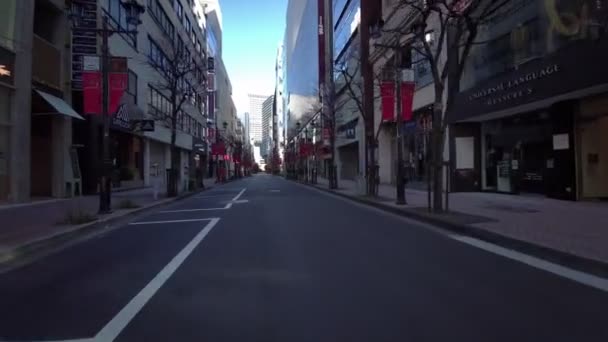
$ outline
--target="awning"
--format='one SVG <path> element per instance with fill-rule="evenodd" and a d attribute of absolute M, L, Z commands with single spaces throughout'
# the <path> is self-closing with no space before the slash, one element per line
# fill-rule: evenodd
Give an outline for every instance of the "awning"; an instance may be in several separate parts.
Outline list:
<path fill-rule="evenodd" d="M 62 99 L 53 95 L 47 93 L 39 90 L 34 91 L 39 94 L 54 110 L 49 112 L 36 112 L 31 115 L 45 115 L 60 114 L 68 116 L 77 119 L 86 120 L 81 116 L 68 104 Z"/>

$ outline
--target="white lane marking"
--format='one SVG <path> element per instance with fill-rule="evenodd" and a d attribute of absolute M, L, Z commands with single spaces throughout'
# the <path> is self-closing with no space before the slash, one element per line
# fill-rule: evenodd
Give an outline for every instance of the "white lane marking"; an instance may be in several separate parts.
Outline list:
<path fill-rule="evenodd" d="M 219 208 L 211 208 L 189 209 L 171 210 L 163 211 L 159 212 L 162 213 L 177 213 L 190 212 L 207 211 L 222 210 L 226 210 L 230 209 L 235 202 L 241 197 L 246 190 L 246 188 L 244 188 L 223 207 Z"/>
<path fill-rule="evenodd" d="M 246 188 L 244 188 L 227 204 L 226 205 L 225 209 L 230 209 L 235 201 L 237 201 L 243 194 L 246 190 Z"/>
<path fill-rule="evenodd" d="M 203 218 L 199 219 L 191 219 L 175 220 L 155 221 L 145 221 L 129 223 L 129 225 L 137 225 L 158 224 L 175 223 L 194 222 L 207 221 L 212 220 L 209 218 Z"/>
<path fill-rule="evenodd" d="M 191 209 L 171 210 L 164 211 L 160 211 L 160 213 L 176 213 L 191 212 L 206 211 L 225 210 L 230 209 L 232 203 L 228 203 L 231 205 L 226 205 L 225 207 L 219 208 L 211 208 Z"/>
<path fill-rule="evenodd" d="M 509 249 L 492 244 L 481 240 L 466 236 L 453 235 L 451 238 L 458 241 L 507 258 L 518 261 L 527 265 L 543 270 L 580 283 L 608 292 L 608 279 L 579 271 L 547 261 L 542 259 Z"/>
<path fill-rule="evenodd" d="M 279 190 L 269 190 L 269 192 L 277 193 L 281 191 Z"/>
<path fill-rule="evenodd" d="M 206 198 L 210 198 L 225 197 L 230 195 L 228 194 L 224 194 L 222 195 L 209 195 L 197 196 L 194 198 L 202 198 L 200 199 Z"/>
<path fill-rule="evenodd" d="M 244 188 L 231 200 L 233 201 L 237 201 L 244 193 L 244 192 L 248 189 Z"/>
<path fill-rule="evenodd" d="M 347 198 L 312 187 L 296 183 L 292 183 L 302 187 L 342 201 L 347 202 L 355 206 L 386 216 L 390 216 L 396 219 L 410 224 L 419 226 L 434 232 L 440 236 L 473 246 L 527 265 L 559 276 L 576 282 L 585 285 L 599 289 L 604 291 L 608 291 L 608 279 L 584 272 L 580 271 L 519 252 L 501 247 L 487 242 L 466 236 L 451 234 L 442 228 L 410 218 L 405 217 L 357 202 Z"/>
<path fill-rule="evenodd" d="M 105 326 L 95 337 L 95 341 L 100 341 L 109 342 L 114 341 L 136 315 L 146 304 L 181 265 L 185 260 L 203 240 L 219 221 L 219 218 L 212 218 L 208 224 L 162 269 L 119 313 L 109 322 Z"/>

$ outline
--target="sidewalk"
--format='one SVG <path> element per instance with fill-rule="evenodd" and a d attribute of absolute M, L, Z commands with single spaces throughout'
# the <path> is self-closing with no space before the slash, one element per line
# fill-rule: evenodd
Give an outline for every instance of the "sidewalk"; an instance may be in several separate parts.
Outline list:
<path fill-rule="evenodd" d="M 407 205 L 398 207 L 395 203 L 395 187 L 388 185 L 379 185 L 379 198 L 372 201 L 388 208 L 400 210 L 407 216 L 426 217 L 454 225 L 474 227 L 484 231 L 556 251 L 608 264 L 608 202 L 574 202 L 551 199 L 539 196 L 513 195 L 477 192 L 473 193 L 450 193 L 449 198 L 450 212 L 445 214 L 429 214 L 427 208 L 427 191 L 407 189 L 406 194 Z M 355 181 L 339 180 L 337 193 L 352 197 L 365 198 L 358 193 Z M 327 189 L 328 181 L 320 178 L 317 187 Z"/>
<path fill-rule="evenodd" d="M 69 233 L 84 227 L 100 222 L 118 218 L 146 208 L 175 200 L 177 198 L 167 198 L 163 190 L 154 199 L 154 189 L 150 187 L 137 189 L 117 192 L 112 193 L 112 207 L 114 211 L 110 214 L 101 216 L 97 214 L 99 206 L 99 199 L 98 195 L 83 196 L 66 199 L 57 199 L 13 205 L 0 206 L 0 263 L 4 255 L 17 248 L 36 242 L 43 241 L 65 233 Z M 92 221 L 79 224 L 65 224 L 69 214 L 75 214 L 83 218 L 87 218 Z M 205 188 L 213 187 L 214 179 L 204 179 Z"/>

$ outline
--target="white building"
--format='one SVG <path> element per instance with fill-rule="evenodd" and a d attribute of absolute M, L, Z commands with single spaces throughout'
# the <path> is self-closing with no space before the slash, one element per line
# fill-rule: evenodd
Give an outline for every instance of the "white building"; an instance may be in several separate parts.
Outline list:
<path fill-rule="evenodd" d="M 266 95 L 261 95 L 249 94 L 249 132 L 250 138 L 252 143 L 257 144 L 261 144 L 262 140 L 262 120 L 263 102 L 269 97 Z"/>

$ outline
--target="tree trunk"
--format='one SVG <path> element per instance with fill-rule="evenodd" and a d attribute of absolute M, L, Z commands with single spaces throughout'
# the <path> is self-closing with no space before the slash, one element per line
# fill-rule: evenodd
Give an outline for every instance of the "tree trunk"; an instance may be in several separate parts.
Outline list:
<path fill-rule="evenodd" d="M 173 113 L 171 125 L 171 142 L 170 146 L 171 158 L 170 167 L 169 171 L 167 175 L 167 197 L 173 197 L 177 196 L 178 192 L 178 184 L 180 164 L 180 153 L 179 149 L 176 145 L 176 137 L 177 133 L 176 129 L 177 119 L 177 113 Z"/>
<path fill-rule="evenodd" d="M 443 189 L 443 166 L 444 134 L 442 122 L 443 120 L 443 109 L 441 98 L 436 98 L 434 106 L 432 137 L 432 170 L 433 198 L 433 212 L 439 212 L 443 211 L 442 201 Z"/>

